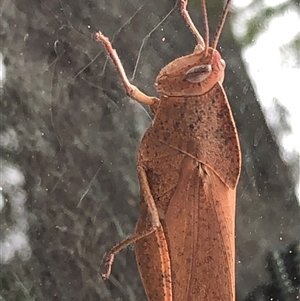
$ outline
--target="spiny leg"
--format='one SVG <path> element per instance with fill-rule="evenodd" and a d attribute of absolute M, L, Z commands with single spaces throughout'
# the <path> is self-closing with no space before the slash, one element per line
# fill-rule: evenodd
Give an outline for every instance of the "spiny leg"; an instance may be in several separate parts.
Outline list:
<path fill-rule="evenodd" d="M 136 234 L 124 240 L 118 244 L 113 247 L 109 252 L 108 256 L 107 256 L 105 265 L 106 267 L 106 271 L 103 275 L 102 273 L 102 279 L 106 280 L 107 279 L 108 279 L 111 273 L 111 269 L 114 259 L 115 255 L 124 248 L 137 241 L 153 233 L 156 229 L 157 228 L 151 228 L 151 229 L 144 231 L 141 233 Z"/>
<path fill-rule="evenodd" d="M 186 8 L 187 6 L 188 0 L 181 0 L 181 5 L 180 10 L 182 15 L 185 20 L 191 31 L 194 35 L 197 41 L 197 46 L 201 48 L 202 50 L 206 47 L 205 46 L 204 40 L 198 31 L 189 15 L 189 14 Z"/>
<path fill-rule="evenodd" d="M 106 36 L 104 36 L 102 32 L 98 31 L 95 35 L 96 40 L 102 43 L 103 44 L 114 63 L 119 73 L 124 86 L 127 93 L 130 97 L 143 104 L 150 105 L 152 105 L 159 100 L 155 97 L 152 97 L 148 96 L 142 92 L 135 86 L 130 83 L 126 75 L 125 71 L 116 51 L 112 46 L 109 40 Z"/>

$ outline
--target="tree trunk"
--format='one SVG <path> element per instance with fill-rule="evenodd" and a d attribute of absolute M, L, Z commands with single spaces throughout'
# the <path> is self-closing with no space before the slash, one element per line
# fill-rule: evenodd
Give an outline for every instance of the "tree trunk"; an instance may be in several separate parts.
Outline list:
<path fill-rule="evenodd" d="M 172 8 L 174 1 L 103 0 L 99 1 L 28 1 L 4 0 L 2 7 L 1 49 L 6 67 L 6 79 L 1 100 L 2 133 L 15 133 L 11 141 L 16 147 L 7 146 L 2 148 L 2 167 L 13 165 L 24 173 L 27 199 L 24 217 L 28 225 L 27 234 L 32 252 L 27 260 L 17 255 L 3 266 L 1 275 L 2 295 L 6 300 L 146 300 L 137 271 L 133 249 L 129 247 L 116 256 L 110 280 L 103 282 L 100 275 L 104 270 L 103 258 L 110 247 L 133 233 L 138 216 L 139 194 L 136 166 L 136 156 L 140 140 L 151 119 L 147 110 L 127 97 L 118 75 L 110 59 L 106 62 L 106 54 L 102 46 L 93 40 L 92 33 L 101 29 L 112 41 L 130 78 L 140 54 L 134 83 L 143 91 L 151 95 L 156 95 L 153 85 L 160 69 L 173 59 L 192 52 L 196 42 L 176 8 L 162 25 L 155 29 L 150 37 L 146 37 Z M 235 116 L 243 152 L 243 168 L 237 196 L 237 288 L 239 301 L 260 282 L 268 281 L 265 270 L 264 254 L 270 249 L 286 246 L 298 237 L 297 230 L 299 225 L 298 206 L 290 171 L 279 156 L 278 147 L 267 125 L 241 58 L 241 48 L 235 41 L 228 21 L 219 44 L 227 66 L 224 85 Z M 219 0 L 208 8 L 211 30 L 215 32 L 221 9 Z M 3 237 L 18 224 L 11 215 L 11 209 L 7 209 L 1 225 Z M 198 28 L 202 28 L 199 7 L 191 4 L 190 11 Z M 8 199 L 8 206 L 11 194 L 3 190 Z M 144 47 L 139 49 L 144 39 Z"/>

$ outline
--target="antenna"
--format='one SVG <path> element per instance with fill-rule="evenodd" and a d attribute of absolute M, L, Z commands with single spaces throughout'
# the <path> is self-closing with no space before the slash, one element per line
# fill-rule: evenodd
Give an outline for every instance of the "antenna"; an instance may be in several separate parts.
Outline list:
<path fill-rule="evenodd" d="M 227 14 L 229 10 L 229 5 L 231 1 L 232 0 L 227 0 L 226 4 L 223 11 L 219 24 L 216 32 L 212 46 L 213 49 L 216 49 L 220 36 L 222 30 L 226 19 Z"/>
<path fill-rule="evenodd" d="M 206 56 L 208 52 L 209 42 L 209 28 L 207 12 L 206 6 L 206 2 L 205 0 L 201 0 L 201 4 L 203 16 L 203 20 L 205 32 L 205 41 L 204 39 L 205 47 L 205 56 Z"/>

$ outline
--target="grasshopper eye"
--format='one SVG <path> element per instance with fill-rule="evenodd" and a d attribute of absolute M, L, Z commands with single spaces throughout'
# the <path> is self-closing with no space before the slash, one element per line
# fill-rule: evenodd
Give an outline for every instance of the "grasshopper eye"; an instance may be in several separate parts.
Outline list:
<path fill-rule="evenodd" d="M 188 70 L 185 75 L 184 79 L 191 83 L 197 83 L 201 82 L 207 78 L 211 73 L 212 69 L 211 65 L 198 65 L 200 66 L 196 66 Z"/>

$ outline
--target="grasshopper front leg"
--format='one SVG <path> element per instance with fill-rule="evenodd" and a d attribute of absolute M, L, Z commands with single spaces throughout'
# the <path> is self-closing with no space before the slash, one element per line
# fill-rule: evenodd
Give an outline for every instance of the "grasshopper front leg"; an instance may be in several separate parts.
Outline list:
<path fill-rule="evenodd" d="M 145 94 L 141 91 L 135 86 L 131 84 L 128 78 L 121 62 L 118 56 L 116 51 L 112 46 L 109 40 L 106 36 L 104 36 L 102 32 L 98 31 L 95 35 L 96 40 L 102 43 L 113 61 L 120 76 L 124 87 L 128 96 L 141 103 L 147 105 L 151 106 L 155 104 L 155 102 L 159 101 L 159 99 L 155 97 L 151 97 Z"/>

